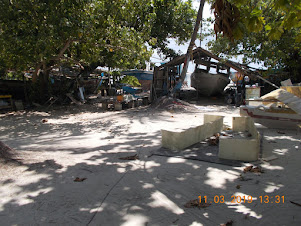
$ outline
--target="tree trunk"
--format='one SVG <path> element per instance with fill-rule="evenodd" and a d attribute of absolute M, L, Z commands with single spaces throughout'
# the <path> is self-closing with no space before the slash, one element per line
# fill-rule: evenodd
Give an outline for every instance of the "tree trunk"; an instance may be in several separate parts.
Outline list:
<path fill-rule="evenodd" d="M 184 62 L 184 66 L 182 71 L 180 80 L 179 81 L 175 87 L 174 87 L 172 92 L 173 94 L 176 89 L 180 89 L 182 84 L 184 81 L 185 80 L 188 67 L 190 59 L 191 59 L 192 51 L 195 44 L 195 42 L 202 18 L 204 4 L 205 2 L 205 0 L 201 0 L 197 16 L 196 22 L 193 33 L 191 39 L 190 43 L 187 50 L 186 57 Z"/>
<path fill-rule="evenodd" d="M 35 69 L 35 72 L 33 73 L 32 80 L 33 83 L 36 83 L 40 72 L 40 70 L 42 66 L 41 62 L 40 64 L 37 65 Z"/>
<path fill-rule="evenodd" d="M 50 70 L 47 66 L 45 62 L 43 65 L 43 71 L 40 73 L 39 78 L 39 96 L 40 102 L 41 104 L 45 103 L 48 99 L 48 82 Z"/>

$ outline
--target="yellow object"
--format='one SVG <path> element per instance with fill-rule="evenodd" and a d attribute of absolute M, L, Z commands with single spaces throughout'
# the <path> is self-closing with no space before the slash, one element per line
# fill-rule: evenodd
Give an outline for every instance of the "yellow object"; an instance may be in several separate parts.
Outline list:
<path fill-rule="evenodd" d="M 123 99 L 123 95 L 117 95 L 117 101 L 122 102 L 124 98 Z"/>
<path fill-rule="evenodd" d="M 297 97 L 301 98 L 301 86 L 283 86 L 279 87 L 295 95 L 295 96 L 299 96 Z"/>
<path fill-rule="evenodd" d="M 231 79 L 234 83 L 237 83 L 242 82 L 242 81 L 244 77 L 244 75 L 238 72 L 234 73 L 233 73 L 230 75 Z"/>
<path fill-rule="evenodd" d="M 0 95 L 0 99 L 7 98 L 12 98 L 12 95 Z"/>

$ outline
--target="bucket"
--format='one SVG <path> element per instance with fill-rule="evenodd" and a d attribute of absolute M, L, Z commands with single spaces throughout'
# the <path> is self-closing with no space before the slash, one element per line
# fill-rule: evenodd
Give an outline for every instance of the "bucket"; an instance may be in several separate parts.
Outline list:
<path fill-rule="evenodd" d="M 123 95 L 117 95 L 117 101 L 122 102 L 123 100 Z"/>

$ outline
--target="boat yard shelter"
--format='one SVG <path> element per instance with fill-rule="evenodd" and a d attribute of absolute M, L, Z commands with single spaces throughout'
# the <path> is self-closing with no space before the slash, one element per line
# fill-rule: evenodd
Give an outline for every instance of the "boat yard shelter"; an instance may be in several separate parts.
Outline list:
<path fill-rule="evenodd" d="M 160 97 L 168 94 L 171 90 L 175 88 L 177 82 L 180 78 L 181 70 L 181 65 L 185 63 L 186 59 L 186 54 L 184 54 L 175 58 L 169 62 L 155 68 L 154 72 L 151 93 L 152 101 Z M 233 69 L 245 76 L 249 76 L 251 79 L 255 79 L 257 77 L 264 80 L 274 86 L 274 85 L 259 76 L 258 72 L 253 71 L 247 66 L 228 60 L 223 59 L 212 53 L 200 47 L 198 47 L 191 52 L 191 58 L 196 64 L 205 66 L 209 72 L 210 68 L 215 68 L 217 73 L 226 70 L 229 75 L 231 67 Z M 217 62 L 213 61 L 214 58 Z"/>

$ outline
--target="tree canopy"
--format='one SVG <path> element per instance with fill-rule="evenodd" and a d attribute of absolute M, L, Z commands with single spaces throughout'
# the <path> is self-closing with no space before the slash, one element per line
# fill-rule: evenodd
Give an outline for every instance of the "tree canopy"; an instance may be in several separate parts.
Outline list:
<path fill-rule="evenodd" d="M 257 62 L 264 62 L 265 67 L 274 68 L 281 68 L 291 72 L 291 76 L 299 80 L 301 79 L 301 68 L 300 64 L 301 58 L 301 0 L 293 0 L 291 1 L 285 0 L 228 0 L 229 3 L 227 13 L 223 15 L 223 25 L 215 29 L 216 33 L 221 33 L 215 41 L 210 41 L 209 46 L 210 50 L 218 54 L 224 54 L 230 56 L 239 55 L 243 55 L 243 59 L 244 63 Z M 216 5 L 223 4 L 227 1 L 221 0 L 217 0 L 213 2 L 213 7 L 218 18 L 220 15 L 216 10 Z M 220 38 L 222 33 L 225 38 Z"/>
<path fill-rule="evenodd" d="M 187 41 L 193 29 L 196 13 L 192 6 L 192 1 L 170 0 L 71 0 L 5 0 L 0 2 L 0 67 L 4 69 L 27 70 L 34 68 L 37 73 L 39 69 L 46 71 L 53 66 L 64 63 L 86 65 L 100 65 L 115 68 L 135 68 L 143 67 L 144 62 L 149 59 L 152 53 L 152 49 L 157 48 L 165 54 L 171 53 L 167 46 L 169 38 L 175 38 L 180 42 Z"/>

